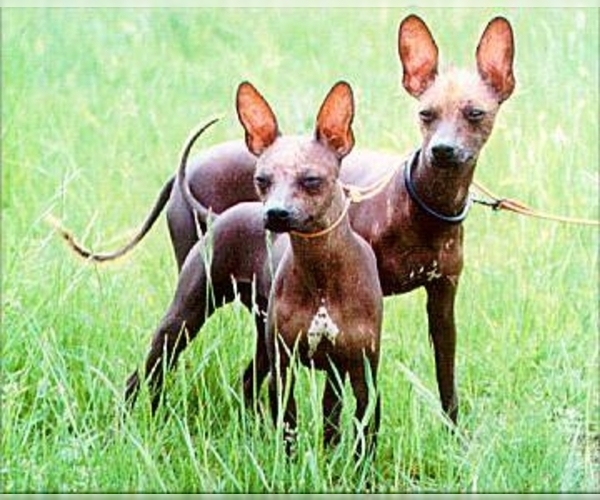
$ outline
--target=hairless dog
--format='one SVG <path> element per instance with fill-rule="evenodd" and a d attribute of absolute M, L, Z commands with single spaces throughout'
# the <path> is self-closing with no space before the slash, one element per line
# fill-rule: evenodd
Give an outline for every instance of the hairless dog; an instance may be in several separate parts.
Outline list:
<path fill-rule="evenodd" d="M 265 99 L 248 83 L 240 84 L 237 96 L 238 115 L 245 130 L 247 147 L 257 157 L 255 181 L 257 192 L 264 203 L 239 204 L 223 213 L 212 227 L 210 239 L 201 238 L 186 258 L 173 302 L 155 334 L 145 367 L 145 376 L 150 382 L 153 411 L 157 409 L 165 368 L 173 365 L 182 349 L 197 332 L 204 319 L 205 307 L 209 307 L 210 284 L 218 301 L 226 291 L 233 292 L 226 269 L 233 270 L 232 275 L 244 291 L 253 282 L 263 306 L 269 289 L 265 345 L 258 355 L 271 374 L 269 393 L 273 419 L 277 424 L 282 405 L 287 452 L 291 450 L 296 428 L 296 408 L 293 389 L 287 398 L 282 397 L 288 377 L 293 388 L 292 354 L 295 350 L 301 363 L 326 371 L 327 377 L 323 398 L 324 440 L 327 445 L 338 442 L 344 379 L 348 376 L 356 398 L 355 418 L 360 425 L 366 417 L 365 439 L 358 439 L 356 458 L 374 451 L 381 404 L 376 388 L 382 314 L 382 295 L 375 256 L 371 247 L 351 229 L 348 213 L 349 201 L 339 180 L 340 163 L 355 145 L 351 125 L 354 114 L 354 104 L 350 85 L 340 81 L 329 92 L 318 113 L 315 134 L 311 137 L 281 136 L 275 116 Z M 238 243 L 232 253 L 219 252 L 210 263 L 204 257 L 209 246 L 221 248 L 230 240 L 239 243 L 242 239 L 253 245 L 242 249 Z M 127 399 L 133 403 L 141 381 L 136 370 L 128 380 Z M 192 143 L 210 124 L 192 136 L 184 148 L 181 162 L 184 166 Z M 272 233 L 272 260 L 268 259 L 265 227 Z M 373 416 L 366 415 L 371 397 L 375 397 Z M 240 273 L 245 264 L 246 273 Z"/>
<path fill-rule="evenodd" d="M 280 137 L 276 119 L 266 101 L 248 84 L 243 84 L 238 91 L 238 113 L 245 130 L 247 147 L 257 158 L 255 184 L 265 207 L 264 218 L 266 228 L 272 231 L 289 233 L 289 240 L 273 279 L 267 314 L 266 340 L 271 376 L 269 393 L 273 418 L 275 423 L 284 404 L 283 422 L 288 450 L 296 430 L 296 408 L 291 364 L 294 350 L 304 364 L 326 371 L 327 377 L 323 400 L 324 438 L 326 444 L 338 441 L 344 378 L 349 377 L 356 399 L 355 418 L 361 423 L 366 415 L 371 392 L 375 399 L 373 418 L 369 419 L 366 435 L 366 449 L 373 450 L 379 419 L 379 398 L 376 394 L 376 378 L 379 354 L 382 307 L 382 294 L 378 278 L 375 256 L 370 246 L 351 229 L 348 216 L 349 201 L 338 179 L 341 159 L 349 153 L 354 144 L 351 123 L 355 112 L 350 85 L 340 82 L 331 89 L 318 114 L 314 138 Z M 285 387 L 291 387 L 288 398 L 283 397 Z M 369 391 L 369 375 L 374 389 Z M 357 457 L 364 452 L 359 445 Z"/>
<path fill-rule="evenodd" d="M 498 16 L 489 22 L 480 38 L 476 51 L 476 72 L 453 67 L 438 73 L 438 48 L 428 28 L 418 16 L 410 15 L 399 24 L 398 51 L 403 71 L 403 86 L 409 94 L 419 100 L 419 121 L 423 139 L 420 147 L 406 159 L 400 156 L 357 149 L 344 158 L 341 180 L 363 187 L 393 171 L 386 187 L 369 199 L 351 207 L 349 212 L 351 225 L 372 247 L 375 253 L 381 285 L 385 296 L 404 293 L 422 287 L 426 289 L 428 326 L 434 349 L 437 381 L 443 409 L 453 421 L 457 420 L 458 408 L 454 374 L 456 337 L 454 310 L 455 298 L 463 265 L 463 222 L 470 206 L 469 189 L 480 152 L 491 133 L 499 107 L 513 92 L 515 81 L 513 73 L 514 43 L 511 26 L 506 19 Z M 253 184 L 256 158 L 247 151 L 242 140 L 218 145 L 201 154 L 185 173 L 169 181 L 143 230 L 148 229 L 166 202 L 169 193 L 168 222 L 177 261 L 181 269 L 180 284 L 187 281 L 185 259 L 198 239 L 197 226 L 204 227 L 210 209 L 214 214 L 225 210 L 217 219 L 219 236 L 215 241 L 211 274 L 218 305 L 235 297 L 230 277 L 238 279 L 237 288 L 242 300 L 256 315 L 258 329 L 256 355 L 244 374 L 245 394 L 249 397 L 251 388 L 260 384 L 268 370 L 264 348 L 264 324 L 257 311 L 265 311 L 268 294 L 264 281 L 253 294 L 252 277 L 260 275 L 267 261 L 260 224 L 260 211 L 243 202 L 257 199 Z M 207 305 L 206 298 L 180 292 L 179 300 L 195 303 L 202 313 L 211 314 L 215 305 Z M 205 321 L 203 317 L 192 325 L 198 328 Z"/>

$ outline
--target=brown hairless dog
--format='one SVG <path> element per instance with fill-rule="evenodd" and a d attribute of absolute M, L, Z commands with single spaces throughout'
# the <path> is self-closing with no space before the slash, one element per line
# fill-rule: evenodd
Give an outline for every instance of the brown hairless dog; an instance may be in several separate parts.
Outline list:
<path fill-rule="evenodd" d="M 257 156 L 255 184 L 265 207 L 264 218 L 266 228 L 272 231 L 289 233 L 290 244 L 286 247 L 273 279 L 267 315 L 266 340 L 271 377 L 269 394 L 273 418 L 277 424 L 281 405 L 285 407 L 283 419 L 288 446 L 296 428 L 296 406 L 293 391 L 292 353 L 296 349 L 302 363 L 327 372 L 323 401 L 324 439 L 326 443 L 337 441 L 344 378 L 349 377 L 356 399 L 355 418 L 361 423 L 367 411 L 370 393 L 376 392 L 376 377 L 379 355 L 382 308 L 382 294 L 378 278 L 375 256 L 370 246 L 351 229 L 347 212 L 349 202 L 338 179 L 341 160 L 355 145 L 351 127 L 354 111 L 352 92 L 347 83 L 340 82 L 331 89 L 318 114 L 314 137 L 307 139 L 280 137 L 276 119 L 266 101 L 248 84 L 241 84 L 238 93 L 238 112 L 246 133 L 246 142 L 250 151 Z M 374 417 L 367 428 L 367 446 L 372 450 L 379 421 L 379 397 L 373 394 L 376 399 Z M 286 387 L 289 378 L 290 395 L 284 401 L 282 389 Z M 369 391 L 369 375 L 375 391 Z"/>
<path fill-rule="evenodd" d="M 158 407 L 165 366 L 171 366 L 187 343 L 197 332 L 212 304 L 210 292 L 219 300 L 236 286 L 243 294 L 254 284 L 263 311 L 270 290 L 265 335 L 257 352 L 261 379 L 271 371 L 270 402 L 274 422 L 278 423 L 281 404 L 286 404 L 283 416 L 287 452 L 291 449 L 296 426 L 296 407 L 293 392 L 284 400 L 283 393 L 286 377 L 292 377 L 291 354 L 296 349 L 301 362 L 327 372 L 323 401 L 324 441 L 329 445 L 338 441 L 344 379 L 348 376 L 356 398 L 355 418 L 360 425 L 367 416 L 365 439 L 359 439 L 356 456 L 374 452 L 381 404 L 376 389 L 382 314 L 382 295 L 375 256 L 371 247 L 351 229 L 348 213 L 349 201 L 339 180 L 340 163 L 355 145 L 351 125 L 354 114 L 352 91 L 348 84 L 340 82 L 331 89 L 319 110 L 314 137 L 280 136 L 276 118 L 264 98 L 248 83 L 240 84 L 236 108 L 245 131 L 247 147 L 257 157 L 255 181 L 257 192 L 264 203 L 243 203 L 225 211 L 212 228 L 210 238 L 202 238 L 188 255 L 182 270 L 174 300 L 155 334 L 145 367 L 145 376 L 150 382 L 153 412 Z M 126 398 L 133 403 L 139 387 L 139 375 L 134 371 L 128 382 Z M 210 263 L 204 257 L 209 246 L 222 248 L 232 241 L 236 243 L 232 252 L 217 252 Z M 182 156 L 183 166 L 192 143 L 207 127 L 202 127 L 187 143 Z M 272 261 L 268 257 L 265 227 L 272 235 Z M 371 396 L 375 398 L 373 417 L 366 415 Z M 249 385 L 246 397 L 252 397 L 253 387 Z M 242 249 L 242 240 L 250 245 Z"/>

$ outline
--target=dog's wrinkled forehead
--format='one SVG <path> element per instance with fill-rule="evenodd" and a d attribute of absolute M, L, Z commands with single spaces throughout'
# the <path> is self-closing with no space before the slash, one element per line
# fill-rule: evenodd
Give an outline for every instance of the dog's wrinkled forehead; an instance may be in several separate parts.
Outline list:
<path fill-rule="evenodd" d="M 256 165 L 257 172 L 275 174 L 279 172 L 293 174 L 309 168 L 314 171 L 318 171 L 323 175 L 337 176 L 340 163 L 333 151 L 323 145 L 314 138 L 293 136 L 280 136 L 258 159 Z"/>
<path fill-rule="evenodd" d="M 479 75 L 474 71 L 452 67 L 445 71 L 441 72 L 436 79 L 433 85 L 420 97 L 420 106 L 443 107 L 451 109 L 459 109 L 463 106 L 468 104 L 482 108 L 486 111 L 490 112 L 494 111 L 499 107 L 499 103 L 493 91 L 484 83 Z"/>

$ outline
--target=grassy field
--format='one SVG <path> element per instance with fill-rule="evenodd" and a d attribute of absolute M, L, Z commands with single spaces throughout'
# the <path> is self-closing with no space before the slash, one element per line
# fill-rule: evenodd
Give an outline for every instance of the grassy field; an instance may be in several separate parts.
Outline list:
<path fill-rule="evenodd" d="M 358 145 L 403 152 L 419 144 L 415 103 L 401 88 L 395 36 L 405 9 L 266 10 L 3 9 L 2 22 L 2 390 L 0 488 L 5 492 L 356 492 L 369 487 L 377 492 L 546 492 L 599 490 L 598 229 L 561 225 L 475 208 L 466 223 L 466 264 L 457 304 L 459 335 L 457 365 L 461 412 L 459 437 L 447 434 L 440 416 L 431 347 L 426 334 L 423 292 L 386 299 L 380 379 L 383 413 L 378 455 L 370 470 L 354 471 L 350 412 L 346 411 L 344 439 L 336 450 L 321 449 L 319 403 L 322 378 L 303 369 L 299 384 L 300 436 L 297 460 L 286 462 L 269 421 L 241 413 L 239 378 L 254 349 L 254 331 L 250 316 L 240 304 L 228 305 L 211 319 L 172 375 L 167 403 L 156 421 L 149 418 L 145 395 L 131 418 L 121 419 L 122 392 L 127 374 L 143 360 L 152 332 L 170 300 L 177 276 L 164 218 L 136 251 L 118 264 L 103 267 L 84 264 L 69 253 L 43 219 L 50 212 L 59 217 L 88 244 L 98 249 L 112 249 L 142 220 L 164 180 L 173 172 L 182 142 L 193 125 L 219 113 L 225 118 L 204 137 L 204 145 L 242 136 L 233 107 L 234 90 L 241 80 L 250 79 L 274 105 L 284 132 L 309 132 L 322 97 L 337 79 L 346 79 L 355 87 L 357 106 L 355 129 Z M 472 65 L 477 39 L 490 17 L 502 13 L 513 22 L 516 40 L 516 92 L 502 107 L 494 132 L 480 159 L 476 178 L 495 190 L 551 212 L 598 218 L 598 10 L 416 9 L 434 32 L 443 60 Z"/>

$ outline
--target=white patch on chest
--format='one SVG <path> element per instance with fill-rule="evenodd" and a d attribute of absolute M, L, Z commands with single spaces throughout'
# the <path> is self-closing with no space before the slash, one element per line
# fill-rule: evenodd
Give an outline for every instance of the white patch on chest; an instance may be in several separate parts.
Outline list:
<path fill-rule="evenodd" d="M 322 338 L 326 338 L 333 344 L 335 344 L 335 340 L 340 330 L 330 316 L 325 306 L 321 305 L 312 320 L 307 333 L 309 348 L 308 356 L 312 358 Z"/>
<path fill-rule="evenodd" d="M 430 269 L 426 271 L 427 280 L 430 281 L 443 277 L 440 271 L 439 270 L 439 266 L 437 260 L 434 260 L 432 264 Z"/>
<path fill-rule="evenodd" d="M 433 260 L 430 266 L 426 267 L 424 266 L 420 266 L 416 269 L 411 270 L 409 277 L 410 280 L 419 280 L 424 278 L 428 281 L 432 281 L 442 277 L 442 274 L 439 269 L 439 264 L 437 260 Z"/>

